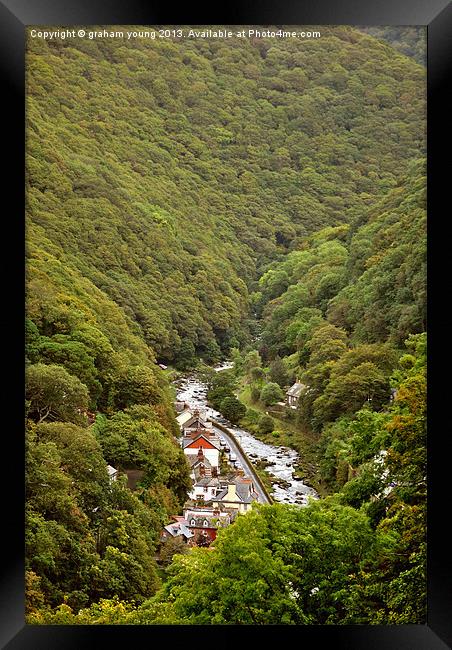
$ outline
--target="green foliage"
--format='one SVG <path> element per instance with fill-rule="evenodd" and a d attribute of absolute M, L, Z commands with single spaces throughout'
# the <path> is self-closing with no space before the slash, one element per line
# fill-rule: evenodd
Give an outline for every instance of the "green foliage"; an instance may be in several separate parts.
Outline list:
<path fill-rule="evenodd" d="M 192 341 L 188 339 L 184 339 L 181 343 L 178 354 L 177 359 L 177 368 L 184 371 L 192 368 L 196 364 L 196 360 L 195 347 Z"/>
<path fill-rule="evenodd" d="M 261 370 L 262 372 L 262 360 L 258 351 L 256 350 L 251 350 L 243 359 L 242 369 L 246 374 L 249 379 L 257 379 L 262 377 Z"/>
<path fill-rule="evenodd" d="M 109 587 L 98 586 L 98 596 L 109 596 L 114 595 L 121 599 L 133 600 L 139 602 L 149 595 L 155 592 L 160 583 L 153 555 L 154 548 L 150 537 L 135 514 L 119 509 L 105 518 L 100 533 L 102 552 L 99 567 L 103 580 Z"/>
<path fill-rule="evenodd" d="M 367 402 L 372 402 L 373 408 L 380 408 L 389 398 L 389 381 L 382 371 L 372 362 L 363 362 L 350 370 L 347 374 L 342 374 L 337 363 L 330 376 L 330 380 L 323 394 L 313 402 L 313 415 L 316 420 L 324 423 L 335 419 L 342 414 L 353 413 L 363 406 Z"/>
<path fill-rule="evenodd" d="M 218 410 L 221 410 L 221 405 L 224 399 L 235 397 L 234 393 L 237 387 L 237 380 L 234 371 L 228 370 L 223 371 L 212 374 L 208 383 L 207 398 L 214 408 Z"/>
<path fill-rule="evenodd" d="M 123 409 L 136 404 L 141 404 L 145 405 L 152 404 L 156 404 L 162 401 L 162 394 L 154 374 L 149 367 L 143 366 L 136 366 L 128 368 L 115 379 L 115 395 L 114 400 L 116 409 Z"/>
<path fill-rule="evenodd" d="M 27 437 L 27 464 L 26 487 L 27 498 L 26 547 L 27 568 L 31 580 L 29 612 L 38 610 L 56 606 L 63 602 L 77 609 L 103 597 L 118 597 L 139 602 L 154 593 L 159 584 L 154 561 L 154 546 L 161 528 L 168 515 L 161 500 L 151 508 L 143 503 L 118 480 L 113 483 L 109 481 L 101 448 L 90 428 L 81 428 L 69 422 L 44 422 L 29 429 Z M 177 473 L 175 455 L 181 455 L 181 450 L 174 446 L 175 454 L 170 458 L 159 457 L 159 471 L 164 473 L 164 462 L 171 463 L 167 473 Z M 189 485 L 187 468 L 185 488 Z"/>
<path fill-rule="evenodd" d="M 188 551 L 187 545 L 180 536 L 175 537 L 169 537 L 165 540 L 162 543 L 159 550 L 159 555 L 160 563 L 165 567 L 171 564 L 175 554 L 186 554 Z"/>
<path fill-rule="evenodd" d="M 269 382 L 264 385 L 261 391 L 260 395 L 260 399 L 265 406 L 269 406 L 275 404 L 279 401 L 284 400 L 284 394 L 282 390 L 278 384 L 273 382 Z"/>
<path fill-rule="evenodd" d="M 250 369 L 250 380 L 254 383 L 259 385 L 262 384 L 262 383 L 265 378 L 265 371 L 260 367 L 254 367 Z"/>
<path fill-rule="evenodd" d="M 240 402 L 235 396 L 230 396 L 224 398 L 221 402 L 220 408 L 222 413 L 230 422 L 237 425 L 246 413 L 246 409 L 245 405 Z"/>
<path fill-rule="evenodd" d="M 103 598 L 88 608 L 81 609 L 75 613 L 73 609 L 66 604 L 59 605 L 55 610 L 34 611 L 27 616 L 27 623 L 33 625 L 96 625 L 100 624 L 111 625 L 124 623 L 127 615 L 133 609 L 131 605 L 116 598 L 109 599 Z"/>
<path fill-rule="evenodd" d="M 254 428 L 258 423 L 261 417 L 261 416 L 260 412 L 256 410 L 251 408 L 247 408 L 245 417 L 243 420 L 244 426 Z"/>
<path fill-rule="evenodd" d="M 399 52 L 411 57 L 418 63 L 422 65 L 426 65 L 426 30 L 424 26 L 411 26 L 402 28 L 395 26 L 375 26 L 358 27 L 363 32 L 390 44 L 395 49 Z"/>
<path fill-rule="evenodd" d="M 285 365 L 279 356 L 275 356 L 277 357 L 270 363 L 269 368 L 269 376 L 272 382 L 277 383 L 283 389 L 288 383 L 288 374 Z"/>
<path fill-rule="evenodd" d="M 97 430 L 96 434 L 102 448 L 105 459 L 114 466 L 143 469 L 144 473 L 141 483 L 147 487 L 156 484 L 167 485 L 173 487 L 176 495 L 182 487 L 183 492 L 189 488 L 188 470 L 183 453 L 177 444 L 159 423 L 152 407 L 135 405 L 117 413 L 103 423 Z"/>
<path fill-rule="evenodd" d="M 72 374 L 88 387 L 91 399 L 91 406 L 95 405 L 102 391 L 101 383 L 98 381 L 94 358 L 90 353 L 90 350 L 82 342 L 71 340 L 66 335 L 58 334 L 51 338 L 47 337 L 41 337 L 36 350 L 37 355 L 40 361 L 46 364 L 53 365 L 57 364 L 63 366 Z"/>
<path fill-rule="evenodd" d="M 274 428 L 275 424 L 273 419 L 272 417 L 267 415 L 263 415 L 259 420 L 258 427 L 259 432 L 262 434 L 268 434 L 272 432 Z"/>
<path fill-rule="evenodd" d="M 221 358 L 222 354 L 221 348 L 215 340 L 211 339 L 200 349 L 200 354 L 206 363 L 215 364 L 219 362 Z"/>
<path fill-rule="evenodd" d="M 86 386 L 62 367 L 54 364 L 48 365 L 39 363 L 28 366 L 26 370 L 26 397 L 28 416 L 39 423 L 47 419 L 83 423 L 85 420 L 82 413 L 88 406 L 88 391 Z"/>
<path fill-rule="evenodd" d="M 323 28 L 322 37 L 301 50 L 294 39 L 185 40 L 27 40 L 27 472 L 26 583 L 29 624 L 400 624 L 425 622 L 425 336 L 425 187 L 424 70 L 404 54 L 422 60 L 423 42 L 417 28 L 366 28 L 390 46 L 349 26 Z M 167 380 L 156 364 L 156 356 L 183 371 L 224 358 L 231 350 L 235 370 L 209 374 L 208 401 L 234 423 L 242 418 L 261 433 L 278 436 L 273 419 L 245 409 L 235 396 L 242 376 L 253 400 L 271 404 L 283 398 L 282 388 L 298 377 L 308 386 L 299 399 L 296 424 L 319 434 L 320 469 L 325 485 L 339 495 L 298 509 L 278 505 L 256 509 L 220 532 L 213 549 L 176 553 L 161 590 L 154 558 L 161 528 L 184 501 L 190 484 L 187 461 L 172 436 L 178 434 Z M 126 488 L 124 476 L 108 481 L 106 462 L 120 469 L 136 468 L 144 472 L 136 494 Z"/>
<path fill-rule="evenodd" d="M 405 181 L 369 211 L 366 221 L 357 220 L 350 243 L 350 255 L 348 269 L 349 284 L 331 300 L 328 309 L 328 317 L 331 322 L 353 331 L 353 338 L 357 341 L 380 341 L 388 338 L 400 347 L 409 334 L 425 331 L 426 313 L 426 219 L 425 175 L 424 162 L 420 160 L 414 162 Z"/>
<path fill-rule="evenodd" d="M 261 391 L 258 386 L 254 385 L 251 386 L 250 394 L 250 398 L 253 403 L 257 403 L 260 399 Z"/>
<path fill-rule="evenodd" d="M 373 539 L 366 517 L 350 508 L 327 502 L 311 504 L 308 508 L 299 509 L 275 505 L 262 507 L 238 519 L 235 525 L 220 531 L 212 552 L 197 548 L 185 556 L 177 556 L 169 569 L 170 579 L 152 602 L 159 602 L 174 614 L 178 623 L 203 624 L 320 624 L 341 622 L 346 614 L 344 603 L 346 599 L 350 573 L 373 555 Z M 155 614 L 148 616 L 148 623 L 158 623 L 160 614 Z"/>
<path fill-rule="evenodd" d="M 46 446 L 54 444 L 58 450 L 61 466 L 66 474 L 72 479 L 71 490 L 76 492 L 78 504 L 88 517 L 92 518 L 93 509 L 100 504 L 105 503 L 105 496 L 108 491 L 108 480 L 105 462 L 100 445 L 89 429 L 79 427 L 71 423 L 55 422 L 51 423 L 43 422 L 34 429 L 35 438 L 38 444 Z M 28 503 L 32 504 L 31 494 Z M 43 512 L 42 503 L 39 510 Z"/>
<path fill-rule="evenodd" d="M 257 257 L 261 268 L 276 256 L 294 248 L 301 236 L 343 222 L 348 210 L 358 211 L 397 182 L 413 158 L 423 153 L 423 69 L 351 27 L 331 28 L 302 52 L 293 39 L 254 41 L 243 39 L 225 44 L 207 40 L 69 40 L 56 44 L 27 40 L 27 165 L 29 237 L 44 255 L 51 254 L 62 264 L 81 273 L 120 306 L 126 317 L 135 322 L 134 330 L 162 357 L 176 361 L 182 342 L 189 339 L 200 354 L 213 340 L 224 350 L 245 335 L 239 331 L 247 316 L 247 283 L 254 278 Z M 288 284 L 284 269 L 272 269 L 265 282 L 265 300 L 281 294 Z M 319 300 L 325 300 L 341 285 L 341 276 L 334 269 L 318 284 Z M 149 61 L 158 75 L 149 72 Z"/>
<path fill-rule="evenodd" d="M 276 297 L 263 304 L 263 341 L 270 354 L 289 355 L 298 350 L 300 366 L 339 359 L 350 344 L 389 342 L 398 348 L 409 335 L 423 331 L 425 327 L 426 256 L 425 197 L 424 162 L 419 160 L 413 163 L 406 178 L 381 201 L 353 217 L 351 228 L 326 228 L 306 239 L 301 249 L 290 253 L 283 261 L 272 264 L 274 269 L 284 270 L 288 277 L 288 286 Z M 265 287 L 269 271 L 260 278 L 260 284 Z M 337 283 L 332 281 L 334 274 L 338 279 Z"/>
<path fill-rule="evenodd" d="M 238 348 L 232 348 L 231 351 L 231 355 L 230 355 L 234 365 L 233 366 L 234 372 L 236 376 L 238 376 L 242 373 L 244 360 Z"/>

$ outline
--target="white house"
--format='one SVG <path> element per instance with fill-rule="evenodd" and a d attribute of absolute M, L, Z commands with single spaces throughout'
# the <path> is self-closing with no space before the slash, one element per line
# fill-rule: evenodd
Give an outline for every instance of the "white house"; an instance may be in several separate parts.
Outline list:
<path fill-rule="evenodd" d="M 214 498 L 217 493 L 221 491 L 220 482 L 218 478 L 206 476 L 198 479 L 193 485 L 192 489 L 189 493 L 189 499 L 196 501 L 202 500 L 206 501 L 210 501 Z"/>
<path fill-rule="evenodd" d="M 218 529 L 227 526 L 231 523 L 233 515 L 230 513 L 216 509 L 211 509 L 203 507 L 191 508 L 184 508 L 184 515 L 188 528 L 194 535 L 193 541 L 195 545 L 206 545 L 215 540 Z"/>
<path fill-rule="evenodd" d="M 218 469 L 219 465 L 219 459 L 221 447 L 219 437 L 204 430 L 200 430 L 190 435 L 183 438 L 182 443 L 183 450 L 185 455 L 197 455 L 200 450 L 212 466 Z"/>
<path fill-rule="evenodd" d="M 212 423 L 206 418 L 205 414 L 197 409 L 193 409 L 192 412 L 192 417 L 184 421 L 183 425 L 181 425 L 184 431 L 189 430 L 207 429 L 212 430 Z"/>
<path fill-rule="evenodd" d="M 110 481 L 116 481 L 118 476 L 118 470 L 112 466 L 111 465 L 107 465 L 107 471 Z"/>
<path fill-rule="evenodd" d="M 198 454 L 192 454 L 186 455 L 187 460 L 189 463 L 191 470 L 190 476 L 195 483 L 199 478 L 209 477 L 213 477 L 214 469 L 210 463 L 205 457 L 202 449 L 199 449 Z"/>

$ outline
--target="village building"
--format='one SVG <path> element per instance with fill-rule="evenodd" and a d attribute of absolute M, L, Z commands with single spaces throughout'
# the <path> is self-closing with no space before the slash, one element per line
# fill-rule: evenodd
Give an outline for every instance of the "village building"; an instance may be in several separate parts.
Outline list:
<path fill-rule="evenodd" d="M 186 543 L 191 542 L 194 537 L 194 533 L 188 528 L 187 523 L 183 517 L 174 517 L 175 521 L 165 526 L 161 532 L 160 537 L 161 541 L 164 541 L 169 538 L 172 537 L 172 538 L 179 537 Z"/>
<path fill-rule="evenodd" d="M 212 501 L 214 507 L 219 507 L 222 505 L 229 509 L 235 510 L 239 513 L 245 513 L 252 509 L 253 505 L 258 499 L 258 495 L 255 490 L 251 479 L 241 476 L 236 476 L 227 483 L 221 491 L 216 494 Z"/>
<path fill-rule="evenodd" d="M 192 411 L 192 417 L 187 419 L 184 418 L 184 422 L 181 426 L 185 433 L 186 430 L 212 429 L 212 424 L 207 418 L 204 413 L 196 409 Z"/>
<path fill-rule="evenodd" d="M 190 406 L 187 402 L 181 401 L 176 401 L 174 404 L 174 406 L 176 413 L 180 414 L 181 412 L 186 410 L 190 410 Z"/>
<path fill-rule="evenodd" d="M 212 477 L 218 474 L 218 470 L 216 467 L 212 467 L 211 463 L 205 457 L 202 449 L 200 447 L 196 455 L 192 454 L 186 455 L 186 457 L 191 469 L 190 475 L 194 483 L 201 478 L 208 477 Z"/>
<path fill-rule="evenodd" d="M 182 431 L 189 427 L 189 429 L 212 428 L 212 424 L 208 419 L 205 412 L 191 407 L 186 402 L 176 402 L 175 407 L 177 414 L 176 419 Z"/>
<path fill-rule="evenodd" d="M 219 461 L 221 446 L 218 436 L 205 430 L 197 430 L 199 431 L 194 431 L 184 437 L 182 441 L 182 446 L 185 456 L 197 455 L 201 449 L 204 456 L 213 467 L 219 468 Z"/>
<path fill-rule="evenodd" d="M 182 430 L 186 422 L 192 418 L 193 417 L 193 413 L 190 407 L 186 406 L 182 411 L 180 411 L 176 417 L 176 421 L 177 421 L 181 429 Z"/>
<path fill-rule="evenodd" d="M 204 476 L 206 477 L 201 477 L 194 482 L 191 490 L 188 495 L 190 500 L 197 501 L 211 501 L 221 489 L 220 479 L 218 477 L 214 477 Z"/>
<path fill-rule="evenodd" d="M 184 401 L 175 405 L 182 433 L 180 443 L 190 468 L 192 484 L 184 510 L 181 526 L 185 526 L 193 535 L 188 541 L 189 545 L 208 546 L 216 538 L 218 529 L 232 523 L 238 515 L 250 511 L 259 498 L 251 478 L 245 477 L 243 469 L 224 476 L 220 475 L 220 454 L 222 450 L 222 441 L 212 424 L 199 409 L 191 409 Z M 162 536 L 181 534 L 176 524 L 169 524 L 162 532 Z"/>
<path fill-rule="evenodd" d="M 216 539 L 218 529 L 230 525 L 233 519 L 232 514 L 218 508 L 209 508 L 189 507 L 184 509 L 184 518 L 187 523 L 187 527 L 194 535 L 193 540 L 194 544 L 200 546 L 206 546 Z"/>
<path fill-rule="evenodd" d="M 110 481 L 112 482 L 117 480 L 118 474 L 119 473 L 117 469 L 110 465 L 107 465 L 107 471 L 109 478 Z"/>
<path fill-rule="evenodd" d="M 307 386 L 299 381 L 297 380 L 286 392 L 286 397 L 287 405 L 292 408 L 296 408 L 298 404 L 299 399 L 302 393 L 303 393 L 307 390 Z"/>

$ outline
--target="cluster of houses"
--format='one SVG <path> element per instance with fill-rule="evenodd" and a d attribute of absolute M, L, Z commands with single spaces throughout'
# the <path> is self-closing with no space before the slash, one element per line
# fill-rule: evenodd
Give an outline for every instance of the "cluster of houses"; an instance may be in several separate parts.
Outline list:
<path fill-rule="evenodd" d="M 176 402 L 175 407 L 177 414 L 176 418 L 181 430 L 180 443 L 191 469 L 192 486 L 183 509 L 183 515 L 173 515 L 171 521 L 161 532 L 161 542 L 171 537 L 180 537 L 188 546 L 208 546 L 216 537 L 218 529 L 230 525 L 238 515 L 249 511 L 258 498 L 252 479 L 244 475 L 243 469 L 236 467 L 236 463 L 226 442 L 220 435 L 204 411 L 192 407 L 185 402 Z M 296 409 L 300 396 L 309 388 L 297 380 L 286 392 L 286 405 Z M 110 481 L 117 481 L 118 470 L 110 465 L 106 465 Z"/>
<path fill-rule="evenodd" d="M 173 537 L 179 537 L 190 546 L 208 546 L 216 537 L 218 529 L 230 525 L 238 515 L 249 511 L 258 498 L 252 479 L 245 476 L 242 469 L 229 464 L 230 456 L 228 447 L 204 412 L 183 402 L 176 402 L 177 420 L 181 430 L 180 443 L 191 469 L 192 486 L 183 510 L 183 516 L 173 516 L 171 521 L 161 532 L 161 541 Z"/>
<path fill-rule="evenodd" d="M 181 430 L 180 443 L 191 469 L 192 486 L 183 509 L 183 515 L 173 515 L 170 522 L 162 529 L 160 537 L 162 542 L 169 538 L 180 537 L 188 546 L 208 546 L 215 540 L 218 529 L 232 524 L 237 516 L 249 511 L 258 498 L 252 479 L 246 476 L 242 468 L 237 468 L 236 463 L 225 440 L 221 437 L 205 412 L 191 406 L 185 402 L 176 402 L 175 407 L 177 414 L 176 418 Z M 300 396 L 309 388 L 297 380 L 286 392 L 286 405 L 296 409 Z M 107 472 L 111 482 L 117 481 L 118 470 L 107 464 Z"/>

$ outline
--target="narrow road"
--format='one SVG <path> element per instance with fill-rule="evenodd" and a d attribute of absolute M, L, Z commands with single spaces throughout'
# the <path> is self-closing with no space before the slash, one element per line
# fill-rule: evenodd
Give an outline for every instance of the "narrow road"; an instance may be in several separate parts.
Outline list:
<path fill-rule="evenodd" d="M 238 461 L 242 467 L 246 476 L 252 479 L 256 493 L 258 494 L 258 502 L 268 504 L 271 502 L 262 488 L 255 471 L 251 463 L 238 447 L 235 442 L 232 436 L 221 429 L 214 426 L 215 433 L 226 441 L 232 453 L 236 455 Z"/>
<path fill-rule="evenodd" d="M 298 452 L 291 448 L 265 443 L 255 437 L 248 431 L 232 425 L 217 411 L 210 407 L 207 402 L 207 386 L 196 374 L 185 378 L 177 387 L 177 399 L 205 412 L 208 418 L 216 423 L 216 431 L 226 440 L 244 469 L 245 473 L 252 477 L 260 496 L 259 501 L 267 504 L 270 500 L 265 494 L 257 480 L 254 466 L 244 462 L 243 454 L 266 461 L 269 467 L 267 472 L 279 481 L 273 485 L 272 501 L 302 506 L 307 505 L 309 498 L 319 498 L 314 489 L 304 483 L 302 479 L 295 478 L 293 474 L 299 458 Z M 231 436 L 235 434 L 243 452 L 239 451 Z M 230 365 L 224 364 L 215 368 L 218 372 Z M 225 434 L 220 427 L 226 427 Z"/>

